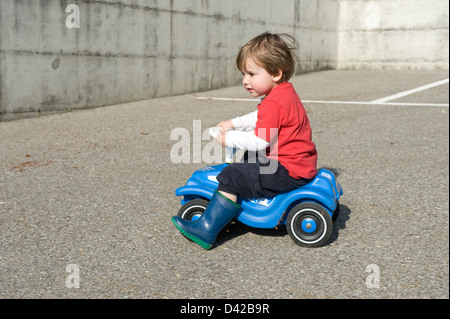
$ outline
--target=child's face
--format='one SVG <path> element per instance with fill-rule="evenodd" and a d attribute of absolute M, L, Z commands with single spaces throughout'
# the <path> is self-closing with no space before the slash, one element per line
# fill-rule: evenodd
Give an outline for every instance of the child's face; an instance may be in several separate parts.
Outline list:
<path fill-rule="evenodd" d="M 242 83 L 252 96 L 257 97 L 269 94 L 274 87 L 276 86 L 282 75 L 281 70 L 280 75 L 274 76 L 270 74 L 262 67 L 255 63 L 253 59 L 248 58 L 245 65 L 245 70 L 242 71 L 243 79 Z"/>

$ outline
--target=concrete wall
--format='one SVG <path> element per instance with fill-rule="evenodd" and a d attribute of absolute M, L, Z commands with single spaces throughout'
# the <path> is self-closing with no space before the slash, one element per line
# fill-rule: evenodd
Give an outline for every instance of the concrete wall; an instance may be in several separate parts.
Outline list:
<path fill-rule="evenodd" d="M 295 15 L 298 10 L 297 1 L 275 0 L 226 0 L 111 0 L 103 1 L 83 0 L 1 0 L 0 8 L 0 116 L 4 119 L 55 111 L 106 105 L 234 85 L 238 83 L 239 73 L 235 67 L 234 60 L 239 47 L 252 36 L 267 30 L 293 33 L 295 28 Z M 80 29 L 70 29 L 66 28 L 66 6 L 74 2 L 80 7 Z"/>
<path fill-rule="evenodd" d="M 427 69 L 444 68 L 448 69 L 449 65 L 449 5 L 447 1 L 442 0 L 340 0 L 339 45 L 337 63 L 337 69 L 378 69 L 382 68 L 395 69 Z"/>
<path fill-rule="evenodd" d="M 448 67 L 448 4 L 442 0 L 207 0 L 1 0 L 0 4 L 0 120 L 66 110 L 100 106 L 211 89 L 238 84 L 241 79 L 234 62 L 239 47 L 252 37 L 264 31 L 292 33 L 300 43 L 299 57 L 297 73 L 333 68 L 402 67 L 415 68 Z M 77 4 L 80 10 L 80 28 L 66 28 L 66 18 L 71 14 L 64 12 L 68 4 Z M 373 15 L 373 5 L 378 6 L 378 16 Z M 419 41 L 426 38 L 426 46 Z"/>
<path fill-rule="evenodd" d="M 297 5 L 295 27 L 295 36 L 300 46 L 298 54 L 299 58 L 299 64 L 297 69 L 297 73 L 302 73 L 316 71 L 324 69 L 335 69 L 337 66 L 337 59 L 339 40 L 339 23 L 340 1 L 336 0 L 299 0 Z"/>

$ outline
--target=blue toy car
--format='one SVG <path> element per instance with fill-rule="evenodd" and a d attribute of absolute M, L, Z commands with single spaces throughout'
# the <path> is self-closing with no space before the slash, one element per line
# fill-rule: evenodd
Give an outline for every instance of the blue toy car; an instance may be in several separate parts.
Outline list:
<path fill-rule="evenodd" d="M 339 199 L 343 195 L 343 191 L 334 174 L 326 169 L 321 169 L 314 180 L 307 184 L 290 192 L 279 194 L 275 198 L 242 200 L 240 204 L 243 210 L 235 217 L 238 221 L 251 227 L 269 229 L 285 225 L 288 233 L 295 243 L 304 247 L 318 247 L 324 245 L 331 236 L 333 225 L 339 214 Z M 218 185 L 216 177 L 228 164 L 221 164 L 214 166 L 209 166 L 195 171 L 184 186 L 177 189 L 175 195 L 184 197 L 181 202 L 182 206 L 178 213 L 178 217 L 190 220 L 196 220 L 203 214 Z"/>

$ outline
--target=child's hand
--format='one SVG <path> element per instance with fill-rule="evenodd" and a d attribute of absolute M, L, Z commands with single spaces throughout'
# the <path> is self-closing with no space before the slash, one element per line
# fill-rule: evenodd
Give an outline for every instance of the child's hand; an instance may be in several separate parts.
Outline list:
<path fill-rule="evenodd" d="M 220 127 L 222 128 L 222 131 L 225 131 L 234 129 L 234 126 L 231 120 L 225 120 L 227 121 L 222 121 L 215 126 Z"/>
<path fill-rule="evenodd" d="M 216 142 L 223 146 L 224 148 L 226 145 L 226 130 L 222 130 L 222 132 L 215 137 Z"/>

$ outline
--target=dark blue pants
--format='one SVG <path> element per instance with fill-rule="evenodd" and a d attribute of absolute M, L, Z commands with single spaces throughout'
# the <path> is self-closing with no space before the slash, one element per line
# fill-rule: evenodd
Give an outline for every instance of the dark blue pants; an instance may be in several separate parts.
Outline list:
<path fill-rule="evenodd" d="M 312 180 L 306 179 L 296 179 L 290 176 L 286 168 L 277 161 L 256 155 L 252 152 L 246 152 L 241 162 L 231 164 L 223 169 L 223 171 L 216 177 L 219 182 L 218 190 L 232 194 L 242 198 L 272 198 L 280 193 L 287 192 L 309 183 Z"/>

